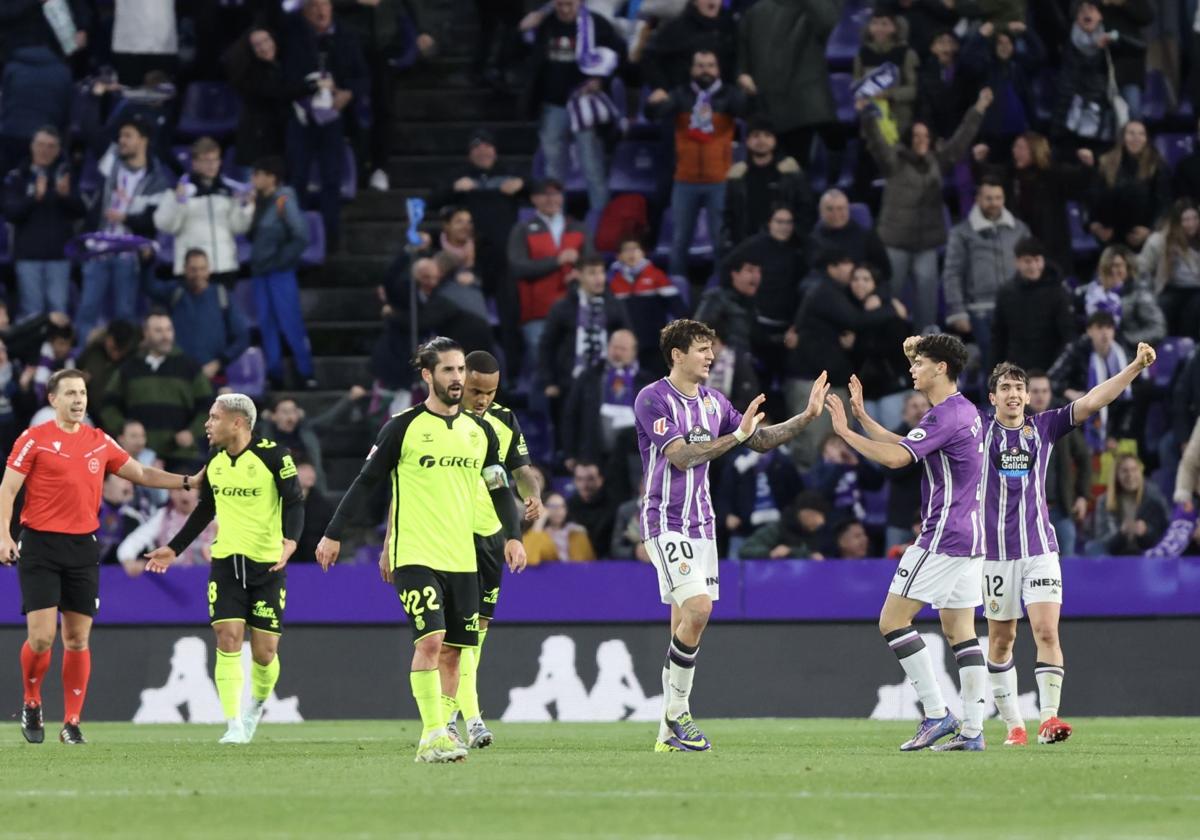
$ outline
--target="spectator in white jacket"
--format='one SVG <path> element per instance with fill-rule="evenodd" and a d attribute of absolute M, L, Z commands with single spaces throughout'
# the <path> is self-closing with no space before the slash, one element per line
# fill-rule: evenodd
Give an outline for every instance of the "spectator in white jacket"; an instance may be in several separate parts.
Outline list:
<path fill-rule="evenodd" d="M 156 229 L 174 235 L 174 274 L 183 275 L 185 256 L 190 249 L 201 249 L 208 255 L 214 280 L 233 280 L 239 266 L 235 236 L 248 232 L 253 218 L 254 206 L 247 199 L 249 187 L 221 175 L 221 147 L 213 139 L 205 137 L 196 141 L 191 149 L 192 171 L 181 177 L 174 191 L 165 193 L 160 199 L 154 218 Z"/>
<path fill-rule="evenodd" d="M 128 574 L 135 577 L 143 573 L 146 566 L 145 553 L 158 546 L 165 545 L 183 526 L 198 505 L 199 491 L 194 488 L 188 490 L 174 489 L 169 491 L 170 497 L 168 503 L 159 509 L 143 524 L 130 533 L 117 547 L 117 558 Z M 217 533 L 215 518 L 177 559 L 175 565 L 191 566 L 209 564 L 211 560 L 211 547 Z"/>

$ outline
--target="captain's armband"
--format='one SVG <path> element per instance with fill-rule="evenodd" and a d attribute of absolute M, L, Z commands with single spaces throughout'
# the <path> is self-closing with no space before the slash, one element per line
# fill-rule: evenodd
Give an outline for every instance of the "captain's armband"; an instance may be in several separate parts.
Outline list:
<path fill-rule="evenodd" d="M 509 487 L 509 478 L 506 470 L 500 465 L 490 465 L 483 468 L 481 475 L 484 481 L 485 485 L 489 491 Z"/>

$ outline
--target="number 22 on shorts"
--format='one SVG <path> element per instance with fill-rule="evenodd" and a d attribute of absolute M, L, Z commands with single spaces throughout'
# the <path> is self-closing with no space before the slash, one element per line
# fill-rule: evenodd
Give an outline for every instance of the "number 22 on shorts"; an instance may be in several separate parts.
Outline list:
<path fill-rule="evenodd" d="M 433 611 L 439 610 L 441 606 L 437 600 L 437 593 L 433 586 L 427 586 L 420 590 L 405 590 L 400 593 L 402 604 L 407 614 L 411 617 L 422 615 L 426 610 Z M 425 600 L 425 605 L 421 605 L 422 596 Z"/>

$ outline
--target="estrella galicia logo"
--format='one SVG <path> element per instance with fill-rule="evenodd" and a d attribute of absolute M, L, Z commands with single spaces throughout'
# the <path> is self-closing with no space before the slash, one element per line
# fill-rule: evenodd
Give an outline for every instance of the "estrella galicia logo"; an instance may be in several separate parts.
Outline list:
<path fill-rule="evenodd" d="M 1001 475 L 1010 478 L 1023 478 L 1029 475 L 1032 469 L 1034 460 L 1033 453 L 1018 447 L 1009 447 L 996 452 L 994 456 L 994 463 Z"/>
<path fill-rule="evenodd" d="M 687 436 L 687 442 L 690 444 L 711 442 L 712 436 L 710 432 L 701 426 L 695 425 L 689 432 Z"/>

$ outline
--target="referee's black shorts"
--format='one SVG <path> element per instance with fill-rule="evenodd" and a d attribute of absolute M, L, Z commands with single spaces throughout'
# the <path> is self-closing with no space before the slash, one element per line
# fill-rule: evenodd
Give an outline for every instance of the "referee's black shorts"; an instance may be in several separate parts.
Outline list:
<path fill-rule="evenodd" d="M 99 607 L 99 551 L 97 542 L 93 534 L 66 534 L 38 531 L 24 527 L 21 532 L 18 543 L 18 573 L 22 599 L 22 610 L 24 614 L 49 607 L 94 617 Z"/>

